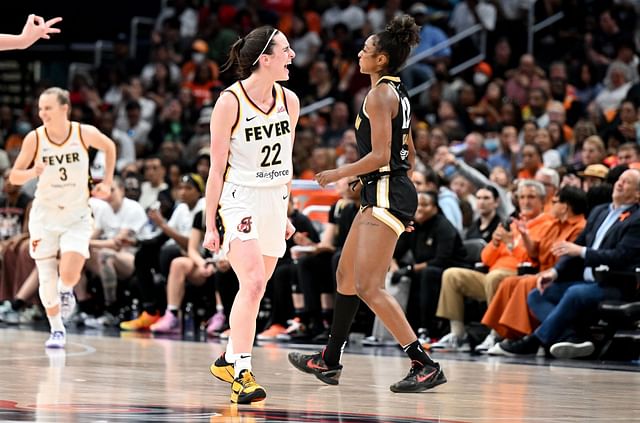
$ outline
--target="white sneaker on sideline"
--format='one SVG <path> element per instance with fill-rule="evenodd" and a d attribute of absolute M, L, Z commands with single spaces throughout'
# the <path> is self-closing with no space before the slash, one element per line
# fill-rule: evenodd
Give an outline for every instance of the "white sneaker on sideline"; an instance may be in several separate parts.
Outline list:
<path fill-rule="evenodd" d="M 472 351 L 470 345 L 467 334 L 462 338 L 458 337 L 451 332 L 440 339 L 438 342 L 431 344 L 431 349 L 445 351 L 466 352 Z"/>
<path fill-rule="evenodd" d="M 580 342 L 582 343 L 572 342 L 560 342 L 556 343 L 551 346 L 550 351 L 553 356 L 557 358 L 564 359 L 570 359 L 590 356 L 595 350 L 595 345 L 590 341 Z"/>
<path fill-rule="evenodd" d="M 497 337 L 491 333 L 489 333 L 482 343 L 478 344 L 475 348 L 475 352 L 486 354 L 490 348 L 492 348 L 498 341 Z"/>
<path fill-rule="evenodd" d="M 0 303 L 0 314 L 2 314 L 4 313 L 12 310 L 12 306 L 11 301 L 7 300 L 4 301 Z"/>
<path fill-rule="evenodd" d="M 489 355 L 494 356 L 499 356 L 512 357 L 516 355 L 503 350 L 500 346 L 500 342 L 497 342 L 493 347 L 489 348 L 486 353 Z M 538 357 L 545 357 L 545 351 L 543 347 L 539 347 L 537 352 L 535 356 Z"/>
<path fill-rule="evenodd" d="M 104 314 L 100 316 L 96 317 L 90 317 L 92 316 L 87 317 L 84 321 L 84 326 L 91 328 L 100 329 L 106 327 L 115 327 L 119 324 L 118 319 L 109 312 L 104 312 Z"/>

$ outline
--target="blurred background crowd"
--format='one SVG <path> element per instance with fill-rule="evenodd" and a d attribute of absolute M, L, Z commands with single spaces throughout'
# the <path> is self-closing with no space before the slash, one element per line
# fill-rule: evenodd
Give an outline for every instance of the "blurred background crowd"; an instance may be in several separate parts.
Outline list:
<path fill-rule="evenodd" d="M 81 306 L 76 322 L 95 327 L 120 325 L 121 329 L 176 333 L 184 330 L 182 314 L 203 322 L 203 331 L 223 336 L 236 281 L 224 257 L 207 257 L 201 249 L 203 193 L 209 167 L 210 112 L 221 91 L 234 81 L 233 71 L 220 72 L 232 43 L 260 25 L 272 25 L 286 34 L 296 54 L 287 84 L 300 97 L 302 109 L 294 143 L 294 195 L 289 214 L 299 231 L 289 245 L 293 249 L 281 260 L 263 305 L 260 340 L 326 339 L 331 313 L 336 259 L 357 208 L 358 197 L 343 180 L 330 190 L 322 190 L 312 181 L 315 173 L 358 160 L 353 122 L 371 82 L 358 71 L 357 55 L 367 37 L 379 31 L 396 15 L 409 13 L 421 27 L 421 40 L 400 75 L 411 95 L 413 137 L 419 159 L 413 178 L 421 197 L 415 225 L 425 227 L 423 235 L 401 238 L 388 283 L 400 291 L 400 279 L 413 281 L 405 305 L 412 325 L 426 343 L 444 337 L 444 349 L 465 349 L 468 341 L 457 323 L 483 319 L 483 310 L 463 317 L 443 303 L 444 287 L 452 284 L 441 270 L 457 266 L 470 269 L 479 261 L 502 274 L 486 294 L 463 296 L 490 303 L 502 278 L 517 274 L 519 265 L 532 262 L 536 269 L 553 266 L 510 251 L 509 265 L 488 262 L 479 240 L 509 244 L 523 232 L 511 215 L 531 222 L 544 214 L 565 221 L 574 215 L 586 218 L 594 207 L 611 201 L 614 184 L 627 168 L 640 168 L 640 97 L 638 17 L 640 2 L 632 0 L 432 0 L 423 2 L 364 0 L 249 0 L 245 1 L 167 0 L 146 5 L 117 2 L 90 10 L 80 2 L 36 12 L 46 17 L 63 15 L 62 38 L 38 44 L 28 51 L 0 55 L 0 171 L 4 177 L 0 206 L 2 269 L 0 283 L 1 319 L 9 323 L 28 322 L 38 317 L 37 278 L 28 251 L 26 224 L 33 185 L 14 187 L 6 177 L 24 136 L 38 125 L 37 95 L 48 86 L 58 85 L 71 91 L 72 120 L 93 124 L 118 144 L 117 179 L 110 201 L 92 200 L 97 227 L 86 279 L 75 292 Z M 383 342 L 370 313 L 363 309 L 354 328 L 369 335 L 371 344 Z M 104 157 L 92 153 L 92 179 L 101 179 Z M 490 346 L 509 333 L 497 330 Z M 556 235 L 572 241 L 580 231 Z M 532 319 L 532 327 L 515 331 L 524 336 L 538 324 Z M 25 19 L 17 14 L 7 28 Z M 567 207 L 553 211 L 558 201 Z"/>

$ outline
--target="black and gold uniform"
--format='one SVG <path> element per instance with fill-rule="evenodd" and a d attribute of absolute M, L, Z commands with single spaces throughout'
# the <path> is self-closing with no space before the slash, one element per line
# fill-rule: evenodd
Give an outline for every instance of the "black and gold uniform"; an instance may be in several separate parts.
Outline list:
<path fill-rule="evenodd" d="M 382 76 L 375 85 L 388 84 L 396 95 L 398 99 L 398 113 L 392 120 L 391 145 L 390 162 L 376 171 L 368 174 L 359 176 L 363 186 L 361 194 L 361 208 L 372 207 L 374 216 L 395 231 L 399 235 L 405 230 L 405 226 L 413 220 L 417 205 L 417 193 L 414 186 L 407 173 L 411 166 L 408 160 L 408 139 L 410 128 L 410 101 L 406 90 L 398 77 L 390 76 Z M 360 157 L 363 157 L 372 151 L 371 136 L 371 125 L 366 109 L 366 97 L 355 122 L 357 143 Z"/>

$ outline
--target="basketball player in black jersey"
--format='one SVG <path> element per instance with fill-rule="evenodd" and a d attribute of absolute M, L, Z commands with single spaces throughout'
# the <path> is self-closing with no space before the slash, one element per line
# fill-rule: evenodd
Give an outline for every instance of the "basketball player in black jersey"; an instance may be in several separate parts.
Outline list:
<path fill-rule="evenodd" d="M 383 31 L 368 38 L 358 56 L 361 73 L 370 75 L 372 86 L 356 119 L 356 133 L 360 159 L 354 163 L 316 174 L 316 180 L 323 186 L 344 177 L 358 176 L 363 186 L 361 197 L 361 210 L 356 217 L 346 240 L 337 271 L 337 292 L 330 338 L 322 352 L 309 355 L 289 353 L 289 361 L 299 370 L 313 374 L 326 384 L 338 385 L 342 367 L 339 361 L 361 298 L 383 322 L 403 348 L 411 360 L 411 369 L 405 378 L 389 387 L 394 392 L 421 392 L 446 382 L 443 370 L 424 351 L 397 301 L 384 290 L 384 279 L 392 258 L 398 236 L 409 227 L 417 206 L 417 193 L 409 177 L 415 158 L 415 151 L 410 132 L 410 105 L 407 93 L 396 75 L 408 56 L 413 45 L 417 44 L 419 29 L 411 17 L 405 15 L 394 18 Z"/>

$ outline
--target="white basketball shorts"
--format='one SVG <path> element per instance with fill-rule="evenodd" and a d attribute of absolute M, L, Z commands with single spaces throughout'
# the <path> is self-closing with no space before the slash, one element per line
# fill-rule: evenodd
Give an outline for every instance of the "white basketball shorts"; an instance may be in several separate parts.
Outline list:
<path fill-rule="evenodd" d="M 219 203 L 219 212 L 224 228 L 222 249 L 226 255 L 229 251 L 230 243 L 235 239 L 245 240 L 257 239 L 263 256 L 281 257 L 285 254 L 286 244 L 285 235 L 287 224 L 288 189 L 286 185 L 273 187 L 256 188 L 237 185 L 225 181 Z"/>
<path fill-rule="evenodd" d="M 31 211 L 29 219 L 30 245 L 30 255 L 35 260 L 56 257 L 58 253 L 76 252 L 89 259 L 89 244 L 93 231 L 93 219 L 91 210 L 89 206 L 79 209 L 61 210 L 56 207 L 50 207 L 34 204 Z"/>

